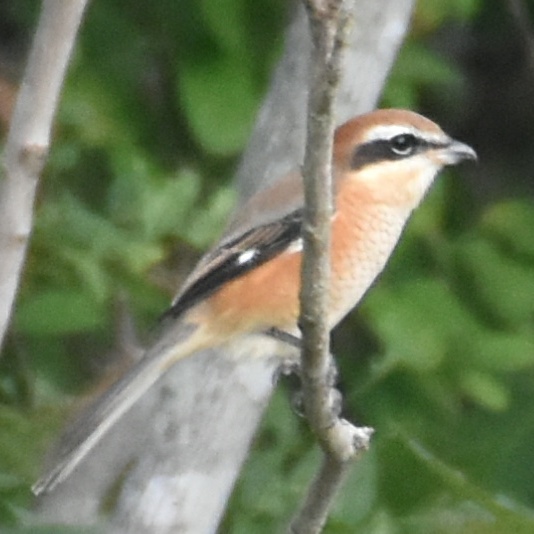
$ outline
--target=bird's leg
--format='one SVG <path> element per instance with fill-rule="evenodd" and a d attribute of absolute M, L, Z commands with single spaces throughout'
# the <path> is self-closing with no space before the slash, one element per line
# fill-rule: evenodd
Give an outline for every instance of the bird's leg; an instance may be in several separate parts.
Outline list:
<path fill-rule="evenodd" d="M 338 370 L 333 355 L 330 353 L 328 374 L 327 379 L 331 390 L 330 393 L 331 397 L 330 400 L 332 413 L 338 417 L 342 409 L 342 396 L 338 389 L 335 387 L 338 379 Z M 275 327 L 272 327 L 264 332 L 265 334 L 291 346 L 301 350 L 302 341 L 300 337 Z M 292 358 L 288 359 L 284 359 L 277 369 L 273 379 L 276 384 L 281 376 L 287 376 L 293 374 L 300 378 L 300 361 Z M 299 416 L 304 416 L 303 399 L 302 390 L 298 389 L 292 396 L 291 403 L 294 410 Z"/>
<path fill-rule="evenodd" d="M 263 332 L 267 335 L 276 339 L 292 346 L 298 349 L 301 349 L 301 337 L 297 336 L 275 327 L 273 327 Z"/>

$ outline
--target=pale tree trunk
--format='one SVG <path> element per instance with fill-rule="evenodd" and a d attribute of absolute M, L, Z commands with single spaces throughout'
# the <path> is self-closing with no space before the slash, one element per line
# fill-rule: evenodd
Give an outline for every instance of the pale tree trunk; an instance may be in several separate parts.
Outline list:
<path fill-rule="evenodd" d="M 48 0 L 43 3 L 40 20 L 17 99 L 3 156 L 4 172 L 0 180 L 0 349 L 7 329 L 25 259 L 26 252 L 33 225 L 33 206 L 40 173 L 48 154 L 52 124 L 67 66 L 87 0 Z"/>
<path fill-rule="evenodd" d="M 216 530 L 274 386 L 273 375 L 276 368 L 272 343 L 251 338 L 225 350 L 205 352 L 181 362 L 131 410 L 71 476 L 68 480 L 50 494 L 39 498 L 37 513 L 40 521 L 61 524 L 91 525 L 98 521 L 103 503 L 119 477 L 125 476 L 107 525 L 110 532 L 149 533 L 210 533 Z M 242 196 L 246 197 L 278 176 L 301 163 L 304 149 L 309 48 L 309 38 L 306 19 L 300 7 L 295 13 L 287 32 L 285 51 L 274 73 L 270 89 L 258 116 L 257 123 L 239 169 L 236 182 Z M 354 25 L 344 63 L 340 97 L 338 101 L 338 122 L 373 108 L 407 29 L 414 0 L 384 0 L 372 2 L 357 0 L 354 10 Z"/>

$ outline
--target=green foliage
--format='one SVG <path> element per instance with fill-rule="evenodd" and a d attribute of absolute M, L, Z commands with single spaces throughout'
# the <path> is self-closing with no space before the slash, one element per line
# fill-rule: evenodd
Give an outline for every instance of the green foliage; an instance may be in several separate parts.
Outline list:
<path fill-rule="evenodd" d="M 416 108 L 421 94 L 430 90 L 440 90 L 445 86 L 456 91 L 462 80 L 458 71 L 450 64 L 439 58 L 419 41 L 409 39 L 399 53 L 397 60 L 390 76 L 390 83 L 386 86 L 383 96 L 383 106 L 388 107 L 398 107 L 410 109 Z"/>
<path fill-rule="evenodd" d="M 455 211 L 450 188 L 441 183 L 417 213 L 389 268 L 363 304 L 359 316 L 373 341 L 373 358 L 356 360 L 353 346 L 361 346 L 356 337 L 350 342 L 350 334 L 343 334 L 343 343 L 337 344 L 347 411 L 377 429 L 371 449 L 356 466 L 336 505 L 325 532 L 420 533 L 526 533 L 534 531 L 533 493 L 529 484 L 534 421 L 530 412 L 534 401 L 534 348 L 532 275 L 534 268 L 530 235 L 534 207 L 521 201 L 492 205 L 481 213 L 479 220 L 458 235 L 444 225 L 448 210 Z M 260 452 L 250 460 L 235 497 L 231 517 L 239 513 L 238 525 L 247 525 L 243 531 L 270 532 L 282 530 L 301 498 L 305 478 L 311 479 L 318 462 L 317 451 L 311 447 L 309 435 L 297 421 L 287 429 L 287 408 L 276 398 L 257 446 Z M 481 275 L 490 268 L 496 279 Z M 228 531 L 242 532 L 232 523 Z M 270 514 L 261 508 L 270 502 Z M 469 253 L 474 246 L 482 254 Z M 514 298 L 520 310 L 512 310 Z M 273 435 L 273 420 L 279 426 Z M 283 473 L 283 485 L 276 480 Z M 503 217 L 503 226 L 496 223 Z"/>
<path fill-rule="evenodd" d="M 445 2 L 438 0 L 420 0 L 417 4 L 416 16 L 414 21 L 415 31 L 422 32 L 434 31 L 442 26 L 449 20 L 466 22 L 473 18 L 477 13 L 481 4 L 481 0 L 449 0 Z"/>
<path fill-rule="evenodd" d="M 149 7 L 132 3 L 126 11 L 118 0 L 103 0 L 90 6 L 62 99 L 51 156 L 37 204 L 34 236 L 12 330 L 0 367 L 0 532 L 91 532 L 87 530 L 38 527 L 31 524 L 29 484 L 36 478 L 42 455 L 64 421 L 69 400 L 87 386 L 96 357 L 112 346 L 114 306 L 124 299 L 143 330 L 151 326 L 191 261 L 218 235 L 234 199 L 228 182 L 239 151 L 247 138 L 281 42 L 286 2 L 162 0 Z M 417 213 L 391 263 L 355 317 L 348 319 L 336 341 L 348 418 L 376 428 L 372 448 L 356 466 L 337 502 L 326 529 L 328 533 L 419 534 L 529 533 L 534 531 L 532 476 L 534 429 L 534 207 L 528 200 L 506 199 L 483 205 L 450 173 L 436 187 Z M 286 526 L 321 458 L 304 423 L 291 412 L 284 389 L 277 389 L 254 449 L 233 497 L 222 532 L 279 532 Z M 466 95 L 466 77 L 458 64 L 435 53 L 427 39 L 450 24 L 464 25 L 480 21 L 481 11 L 496 8 L 479 0 L 419 1 L 413 33 L 402 50 L 383 97 L 383 105 L 417 108 L 431 100 L 435 117 L 445 117 Z M 22 0 L 0 8 L 6 19 L 29 29 L 35 25 L 35 3 Z M 512 178 L 516 169 L 505 163 Z"/>
<path fill-rule="evenodd" d="M 253 68 L 242 61 L 242 57 L 229 54 L 223 51 L 217 56 L 208 58 L 200 64 L 186 64 L 177 81 L 184 108 L 188 110 L 188 120 L 196 137 L 202 140 L 203 147 L 218 154 L 233 151 L 243 146 L 252 125 L 251 120 L 258 101 L 256 94 Z"/>
<path fill-rule="evenodd" d="M 45 451 L 45 444 L 53 437 L 60 427 L 61 421 L 61 412 L 56 408 L 41 408 L 29 411 L 19 407 L 12 407 L 0 403 L 0 450 L 2 455 L 0 479 L 0 523 L 2 527 L 2 532 L 7 532 L 7 527 L 14 527 L 22 522 L 28 515 L 26 508 L 30 499 L 30 487 Z"/>

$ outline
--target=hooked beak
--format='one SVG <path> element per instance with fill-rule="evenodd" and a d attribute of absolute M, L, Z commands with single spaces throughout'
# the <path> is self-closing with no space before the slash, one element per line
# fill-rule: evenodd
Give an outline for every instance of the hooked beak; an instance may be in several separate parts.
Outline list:
<path fill-rule="evenodd" d="M 454 165 L 464 161 L 477 161 L 478 157 L 473 148 L 468 145 L 458 141 L 451 139 L 450 142 L 437 151 L 438 158 L 442 165 Z"/>

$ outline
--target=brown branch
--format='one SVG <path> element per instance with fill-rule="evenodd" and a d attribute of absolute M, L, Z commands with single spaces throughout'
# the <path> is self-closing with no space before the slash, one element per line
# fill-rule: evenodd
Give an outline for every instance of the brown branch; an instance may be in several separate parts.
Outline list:
<path fill-rule="evenodd" d="M 312 43 L 306 148 L 303 169 L 305 197 L 305 217 L 303 230 L 304 248 L 302 276 L 300 326 L 303 336 L 301 373 L 304 407 L 308 420 L 322 447 L 325 455 L 321 469 L 312 484 L 303 505 L 293 520 L 290 529 L 294 533 L 321 533 L 335 495 L 342 484 L 352 460 L 362 450 L 367 448 L 371 433 L 369 429 L 359 430 L 338 417 L 332 378 L 334 363 L 330 356 L 329 341 L 328 307 L 330 270 L 330 223 L 333 212 L 333 198 L 331 168 L 334 128 L 336 123 L 334 108 L 335 98 L 340 79 L 342 56 L 348 30 L 351 9 L 349 0 L 304 0 L 309 20 Z M 355 439 L 357 433 L 361 439 Z"/>
<path fill-rule="evenodd" d="M 315 478 L 311 484 L 300 509 L 292 522 L 290 529 L 291 534 L 305 534 L 321 532 L 328 514 L 330 506 L 337 493 L 344 481 L 349 471 L 347 462 L 340 462 L 331 455 L 325 454 L 322 460 L 322 464 Z M 370 429 L 362 428 L 360 436 L 361 442 L 358 449 L 362 451 L 366 450 L 370 437 Z"/>
<path fill-rule="evenodd" d="M 46 160 L 49 147 L 51 127 L 70 55 L 87 0 L 48 0 L 43 2 L 40 18 L 24 76 L 17 100 L 5 148 L 3 164 L 5 173 L 0 179 L 0 254 L 2 258 L 0 265 L 0 346 L 5 335 L 23 266 L 27 247 L 32 228 L 34 199 L 40 173 Z"/>
<path fill-rule="evenodd" d="M 304 168 L 307 214 L 301 296 L 301 325 L 303 333 L 302 377 L 305 409 L 309 421 L 324 451 L 324 460 L 289 528 L 292 534 L 316 533 L 321 531 L 336 493 L 340 488 L 351 465 L 368 447 L 373 430 L 365 427 L 358 428 L 338 417 L 336 409 L 340 401 L 331 377 L 335 375 L 335 368 L 329 353 L 329 331 L 324 319 L 326 315 L 326 288 L 328 284 L 329 217 L 332 212 L 330 165 L 334 124 L 333 104 L 339 76 L 342 76 L 339 100 L 336 106 L 339 121 L 371 109 L 376 103 L 382 86 L 407 29 L 414 2 L 410 0 L 384 0 L 370 3 L 360 0 L 352 10 L 356 15 L 354 32 L 347 50 L 352 60 L 345 62 L 341 73 L 341 56 L 347 24 L 348 8 L 343 0 L 304 0 L 309 15 L 312 38 L 314 45 L 310 62 L 311 75 L 308 108 L 308 131 Z"/>

